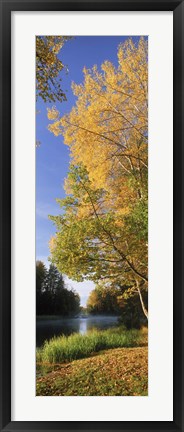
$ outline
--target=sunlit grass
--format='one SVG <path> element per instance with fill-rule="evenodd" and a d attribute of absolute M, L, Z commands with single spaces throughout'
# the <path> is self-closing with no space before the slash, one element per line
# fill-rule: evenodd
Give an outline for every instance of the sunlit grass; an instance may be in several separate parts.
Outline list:
<path fill-rule="evenodd" d="M 51 339 L 50 341 L 46 341 L 42 348 L 37 350 L 37 362 L 46 363 L 63 363 L 82 358 L 89 357 L 93 354 L 103 350 L 114 348 L 127 348 L 140 346 L 144 344 L 147 336 L 147 330 L 126 330 L 121 327 L 117 328 L 109 329 L 104 331 L 94 330 L 84 335 L 76 333 L 67 337 L 63 336 Z"/>

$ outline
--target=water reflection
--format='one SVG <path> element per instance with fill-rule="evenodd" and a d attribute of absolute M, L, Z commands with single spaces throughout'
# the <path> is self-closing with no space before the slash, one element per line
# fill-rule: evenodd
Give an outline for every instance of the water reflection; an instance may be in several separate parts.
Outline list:
<path fill-rule="evenodd" d="M 85 334 L 87 332 L 88 328 L 87 324 L 88 322 L 88 318 L 84 319 L 80 319 L 79 324 L 79 333 L 81 334 Z"/>
<path fill-rule="evenodd" d="M 42 345 L 44 341 L 49 339 L 55 336 L 65 335 L 69 335 L 75 332 L 82 334 L 84 334 L 93 328 L 101 329 L 106 329 L 115 326 L 118 322 L 118 316 L 89 316 L 85 318 L 81 317 L 75 318 L 58 319 L 60 318 L 52 319 L 38 319 L 36 325 L 36 343 L 38 347 Z"/>

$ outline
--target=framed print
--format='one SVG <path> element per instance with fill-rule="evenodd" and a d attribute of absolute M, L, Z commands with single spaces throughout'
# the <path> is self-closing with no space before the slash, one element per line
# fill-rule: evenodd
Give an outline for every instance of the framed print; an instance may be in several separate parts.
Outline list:
<path fill-rule="evenodd" d="M 77 2 L 56 1 L 24 2 L 1 0 L 1 58 L 2 62 L 1 145 L 1 239 L 1 430 L 157 430 L 183 430 L 183 374 L 182 357 L 183 339 L 182 252 L 183 248 L 182 225 L 183 154 L 182 149 L 183 51 L 183 1 Z"/>

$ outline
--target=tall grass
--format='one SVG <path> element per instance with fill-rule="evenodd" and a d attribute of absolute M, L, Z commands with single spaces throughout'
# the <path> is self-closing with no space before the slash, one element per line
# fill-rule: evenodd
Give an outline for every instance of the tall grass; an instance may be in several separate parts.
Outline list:
<path fill-rule="evenodd" d="M 94 330 L 84 335 L 76 333 L 71 335 L 67 337 L 63 336 L 51 339 L 50 341 L 46 341 L 42 348 L 37 350 L 37 361 L 40 362 L 58 363 L 62 363 L 70 361 L 77 359 L 88 357 L 92 354 L 100 351 L 106 349 L 122 347 L 134 347 L 139 346 L 143 341 L 143 333 L 139 330 L 130 330 L 128 331 L 121 328 L 114 328 L 103 331 Z"/>

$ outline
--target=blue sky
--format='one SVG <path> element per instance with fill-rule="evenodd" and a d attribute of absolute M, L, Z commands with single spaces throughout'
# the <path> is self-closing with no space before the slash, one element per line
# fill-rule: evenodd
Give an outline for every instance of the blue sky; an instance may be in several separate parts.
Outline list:
<path fill-rule="evenodd" d="M 37 140 L 42 143 L 36 150 L 36 258 L 44 262 L 48 266 L 49 249 L 48 244 L 50 238 L 55 232 L 55 227 L 52 222 L 48 218 L 48 214 L 55 215 L 59 214 L 60 210 L 55 198 L 62 198 L 66 195 L 63 187 L 64 179 L 67 175 L 70 160 L 69 155 L 69 148 L 63 142 L 62 136 L 56 137 L 47 129 L 49 121 L 47 117 L 47 107 L 54 105 L 39 101 L 37 102 L 36 129 Z M 127 39 L 127 37 L 105 36 L 79 36 L 67 42 L 63 47 L 59 56 L 63 63 L 68 69 L 68 75 L 63 71 L 61 72 L 62 84 L 62 88 L 66 94 L 67 98 L 67 102 L 57 103 L 54 104 L 60 112 L 61 115 L 70 111 L 75 102 L 75 98 L 72 93 L 71 86 L 72 81 L 80 84 L 83 80 L 83 67 L 91 68 L 95 64 L 99 67 L 106 60 L 110 60 L 117 66 L 117 49 L 119 44 Z M 81 297 L 81 304 L 85 305 L 90 291 L 95 287 L 91 281 L 79 283 L 67 279 L 67 284 L 74 287 Z M 138 41 L 138 37 L 133 37 L 134 42 Z"/>

